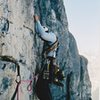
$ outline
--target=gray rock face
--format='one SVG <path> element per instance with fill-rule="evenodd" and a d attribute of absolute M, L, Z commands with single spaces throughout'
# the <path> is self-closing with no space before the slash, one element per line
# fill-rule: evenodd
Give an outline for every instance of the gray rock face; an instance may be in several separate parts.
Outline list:
<path fill-rule="evenodd" d="M 21 80 L 22 80 L 20 86 L 19 84 L 19 88 L 18 92 L 20 93 L 19 98 L 21 100 L 29 100 L 32 98 L 31 95 L 30 91 L 27 91 L 27 87 L 30 83 L 32 79 L 29 77 L 33 76 L 33 73 L 36 67 L 36 57 L 35 50 L 36 50 L 34 45 L 35 43 L 34 36 L 35 36 L 33 32 L 34 32 L 34 22 L 32 16 L 34 10 L 33 7 L 33 1 L 31 0 L 12 0 L 14 1 L 8 0 L 0 0 L 0 57 L 2 54 L 2 56 L 4 55 L 13 57 L 20 66 Z M 6 62 L 1 60 L 0 63 L 0 100 L 11 100 L 12 97 L 16 88 L 17 84 L 15 81 L 17 77 L 17 69 L 13 66 L 17 66 L 12 62 Z M 17 94 L 16 97 L 15 99 L 17 99 Z"/>
<path fill-rule="evenodd" d="M 39 15 L 42 25 L 46 25 L 49 29 L 49 31 L 53 31 L 58 37 L 59 43 L 59 47 L 57 53 L 57 63 L 64 72 L 65 76 L 65 78 L 63 82 L 64 86 L 62 88 L 53 84 L 50 84 L 50 88 L 52 97 L 52 100 L 91 100 L 91 84 L 88 73 L 87 66 L 87 59 L 82 56 L 79 55 L 75 39 L 72 35 L 68 30 L 68 26 L 67 17 L 65 13 L 65 9 L 63 4 L 63 0 L 11 0 L 0 0 L 0 56 L 4 55 L 13 57 L 19 65 L 20 66 L 21 82 L 18 92 L 19 93 L 19 100 L 38 100 L 38 98 L 34 94 L 34 90 L 31 86 L 35 87 L 34 82 L 34 74 L 38 72 L 42 64 L 42 59 L 43 61 L 42 54 L 43 46 L 43 42 L 37 35 L 34 28 L 34 24 L 33 15 L 34 13 Z M 0 100 L 11 100 L 17 85 L 16 81 L 15 83 L 17 72 L 16 63 L 15 63 L 8 61 L 3 61 L 1 58 L 0 63 Z M 33 89 L 29 92 L 27 88 L 29 85 Z M 17 99 L 18 98 L 16 95 L 15 99 Z M 31 83 L 32 80 L 32 84 Z"/>

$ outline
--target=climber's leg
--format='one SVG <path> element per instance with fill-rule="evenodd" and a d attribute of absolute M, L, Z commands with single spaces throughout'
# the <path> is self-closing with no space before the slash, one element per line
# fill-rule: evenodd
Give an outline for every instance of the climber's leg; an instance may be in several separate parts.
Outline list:
<path fill-rule="evenodd" d="M 43 79 L 42 76 L 39 76 L 38 80 L 35 87 L 36 88 L 35 91 L 37 95 L 40 100 L 52 100 L 52 98 L 49 86 L 48 81 Z"/>
<path fill-rule="evenodd" d="M 60 82 L 64 79 L 64 74 L 63 76 L 62 72 L 56 64 L 55 62 L 55 58 L 50 57 L 49 60 L 50 60 L 49 71 L 50 75 L 49 73 L 49 82 L 52 83 L 56 84 L 57 85 L 62 86 L 64 85 Z"/>

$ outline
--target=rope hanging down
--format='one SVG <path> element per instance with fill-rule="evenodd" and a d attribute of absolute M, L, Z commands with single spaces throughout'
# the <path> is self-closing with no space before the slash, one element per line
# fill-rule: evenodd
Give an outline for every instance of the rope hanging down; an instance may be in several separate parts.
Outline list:
<path fill-rule="evenodd" d="M 16 94 L 17 96 L 17 100 L 19 100 L 19 88 L 21 83 L 29 83 L 27 87 L 27 91 L 32 92 L 32 81 L 36 79 L 37 81 L 37 74 L 35 77 L 34 73 L 31 78 L 32 79 L 26 80 L 21 80 L 20 69 L 20 67 L 16 59 L 15 59 L 11 56 L 3 55 L 5 56 L 0 56 L 0 60 L 3 61 L 10 62 L 14 63 L 17 69 L 17 74 L 16 81 L 17 85 L 13 95 L 11 99 L 11 100 L 15 100 Z"/>
<path fill-rule="evenodd" d="M 20 79 L 19 82 L 21 80 L 20 73 L 20 67 L 16 60 L 11 56 L 2 55 L 4 56 L 0 56 L 0 60 L 2 61 L 11 62 L 15 64 L 17 69 L 17 78 L 19 75 Z M 16 81 L 17 81 L 17 80 L 16 79 Z"/>

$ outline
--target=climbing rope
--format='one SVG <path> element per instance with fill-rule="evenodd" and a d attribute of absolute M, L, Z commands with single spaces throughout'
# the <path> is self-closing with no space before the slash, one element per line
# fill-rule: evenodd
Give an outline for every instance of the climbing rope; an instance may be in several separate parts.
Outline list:
<path fill-rule="evenodd" d="M 17 100 L 21 100 L 18 98 L 20 98 L 19 93 L 20 95 L 20 85 L 24 83 L 28 83 L 27 90 L 31 95 L 32 93 L 32 88 L 33 90 L 32 84 L 34 79 L 35 80 L 36 79 L 37 81 L 37 74 L 36 77 L 33 73 L 33 77 L 31 79 L 27 80 L 21 80 L 20 83 L 18 83 L 14 94 L 13 95 L 11 100 L 14 100 L 17 93 Z"/>
<path fill-rule="evenodd" d="M 17 85 L 13 95 L 11 99 L 12 100 L 14 100 L 17 94 L 17 100 L 19 100 L 19 91 L 20 93 L 19 88 L 22 83 L 29 83 L 27 87 L 27 91 L 30 92 L 32 92 L 32 82 L 33 80 L 37 80 L 38 76 L 38 75 L 33 74 L 31 79 L 27 80 L 21 80 L 20 69 L 20 67 L 16 59 L 15 60 L 12 56 L 8 56 L 5 55 L 1 56 L 0 55 L 0 60 L 3 61 L 10 62 L 14 63 L 17 69 L 17 76 L 15 82 L 16 80 Z"/>
<path fill-rule="evenodd" d="M 0 56 L 0 60 L 2 61 L 11 62 L 15 64 L 17 69 L 17 76 L 16 80 L 18 83 L 18 78 L 17 80 L 18 76 L 20 78 L 19 81 L 19 83 L 21 79 L 20 72 L 20 67 L 16 60 L 11 56 L 10 56 L 2 55 L 4 56 Z"/>

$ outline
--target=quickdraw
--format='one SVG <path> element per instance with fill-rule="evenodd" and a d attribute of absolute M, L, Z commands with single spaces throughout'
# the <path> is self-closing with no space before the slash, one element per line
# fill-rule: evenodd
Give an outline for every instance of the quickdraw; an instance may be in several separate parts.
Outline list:
<path fill-rule="evenodd" d="M 17 93 L 17 100 L 19 100 L 20 96 L 19 98 L 20 90 L 20 85 L 23 83 L 29 83 L 27 87 L 27 91 L 31 94 L 32 94 L 32 89 L 33 89 L 32 85 L 32 81 L 36 79 L 37 81 L 37 74 L 36 77 L 33 73 L 33 77 L 31 79 L 27 80 L 21 80 L 19 84 L 18 82 L 14 95 L 13 93 L 13 96 L 11 100 L 14 100 Z"/>

